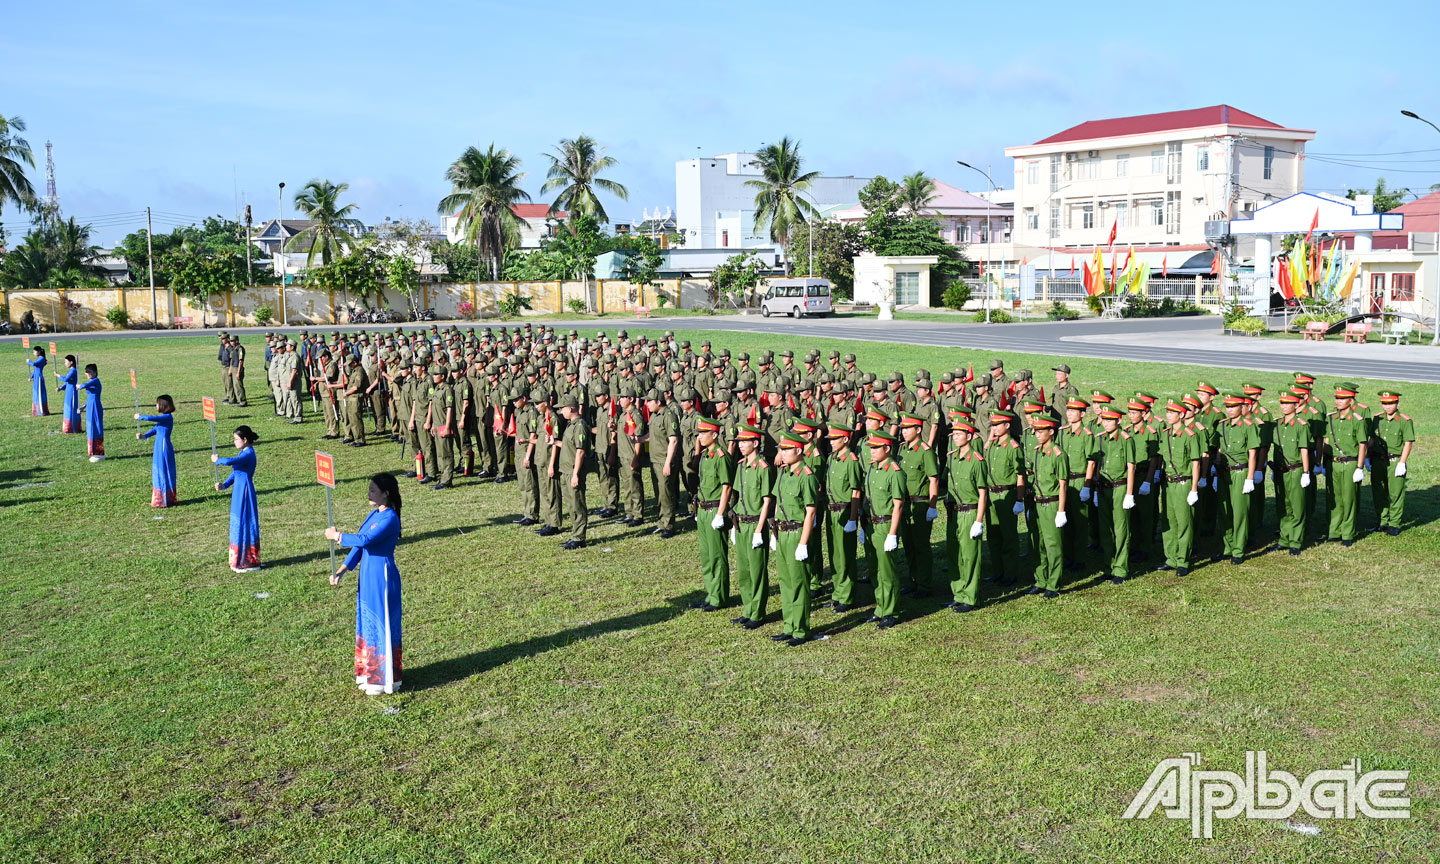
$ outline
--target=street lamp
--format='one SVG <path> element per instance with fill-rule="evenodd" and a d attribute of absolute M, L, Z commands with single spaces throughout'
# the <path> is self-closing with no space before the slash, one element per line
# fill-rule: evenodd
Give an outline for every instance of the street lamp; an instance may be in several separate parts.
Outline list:
<path fill-rule="evenodd" d="M 1436 289 L 1434 333 L 1431 344 L 1433 346 L 1440 345 L 1440 231 L 1435 234 L 1436 278 Z M 1402 109 L 1401 114 L 1405 116 L 1427 124 L 1438 133 L 1440 133 L 1440 126 L 1420 116 L 1413 111 Z"/>
<path fill-rule="evenodd" d="M 283 191 L 286 185 L 282 180 L 278 185 L 277 201 L 278 205 L 278 211 L 276 227 L 276 233 L 279 243 L 275 257 L 280 266 L 280 309 L 282 326 L 287 323 L 287 317 L 285 299 L 285 269 L 283 255 L 283 243 L 284 239 L 283 226 Z"/>
<path fill-rule="evenodd" d="M 993 224 L 991 218 L 991 199 L 987 198 L 985 231 L 986 229 L 986 282 L 990 280 L 991 250 L 991 245 L 993 241 Z M 982 174 L 990 185 L 993 194 L 999 191 L 988 170 L 983 171 L 977 167 L 961 160 L 956 160 L 957 164 Z M 990 297 L 991 293 L 988 283 L 986 287 L 985 308 L 986 323 L 990 323 Z"/>

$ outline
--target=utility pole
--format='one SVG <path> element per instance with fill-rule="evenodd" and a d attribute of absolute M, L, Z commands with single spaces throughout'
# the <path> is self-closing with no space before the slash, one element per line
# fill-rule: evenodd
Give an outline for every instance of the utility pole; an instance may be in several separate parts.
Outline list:
<path fill-rule="evenodd" d="M 253 285 L 253 281 L 251 257 L 251 235 L 252 217 L 251 206 L 247 204 L 244 210 L 244 221 L 246 233 L 245 240 L 247 276 L 247 285 Z"/>
<path fill-rule="evenodd" d="M 158 312 L 153 265 L 153 230 L 151 218 L 151 208 L 147 206 L 146 210 L 147 220 L 147 268 L 149 272 L 149 283 L 152 315 L 151 320 L 153 325 L 158 328 Z"/>
<path fill-rule="evenodd" d="M 279 191 L 277 195 L 278 211 L 276 227 L 277 236 L 280 241 L 276 254 L 276 259 L 280 266 L 280 321 L 282 327 L 288 323 L 285 298 L 285 266 L 283 256 L 283 242 L 284 238 L 283 219 L 283 191 L 286 184 L 282 181 L 278 183 Z"/>

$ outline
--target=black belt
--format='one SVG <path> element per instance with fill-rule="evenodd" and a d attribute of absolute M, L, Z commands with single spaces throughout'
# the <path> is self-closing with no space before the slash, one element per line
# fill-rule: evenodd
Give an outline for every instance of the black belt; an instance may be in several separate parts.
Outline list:
<path fill-rule="evenodd" d="M 869 524 L 873 525 L 886 524 L 890 524 L 892 516 L 887 515 L 882 516 L 873 516 L 869 517 Z"/>
<path fill-rule="evenodd" d="M 1351 463 L 1356 462 L 1358 457 L 1350 456 L 1352 457 L 1346 457 L 1336 456 L 1331 458 L 1333 462 L 1342 463 Z"/>
<path fill-rule="evenodd" d="M 926 495 L 916 495 L 914 496 L 910 496 L 907 500 L 911 503 L 929 503 L 929 497 Z"/>
<path fill-rule="evenodd" d="M 697 499 L 700 509 L 710 510 L 717 509 L 720 503 L 718 499 L 709 501 L 702 499 Z"/>
<path fill-rule="evenodd" d="M 779 531 L 797 531 L 801 530 L 804 524 L 802 521 L 793 521 L 779 520 L 774 523 Z"/>
<path fill-rule="evenodd" d="M 1067 479 L 1072 480 L 1082 479 L 1086 476 L 1084 472 L 1078 472 L 1074 473 L 1069 473 Z"/>
<path fill-rule="evenodd" d="M 1169 482 L 1181 482 L 1190 479 L 1192 475 L 1187 473 L 1181 474 L 1165 475 L 1165 479 Z"/>
<path fill-rule="evenodd" d="M 741 515 L 735 517 L 740 524 L 757 524 L 759 520 L 758 515 L 754 516 L 745 516 Z"/>
<path fill-rule="evenodd" d="M 1303 464 L 1300 462 L 1282 464 L 1272 461 L 1271 464 L 1273 470 L 1282 473 L 1288 473 L 1294 470 L 1302 468 Z"/>
<path fill-rule="evenodd" d="M 1248 465 L 1242 464 L 1229 464 L 1227 466 L 1228 470 L 1233 471 L 1248 471 Z"/>
<path fill-rule="evenodd" d="M 963 512 L 971 512 L 977 510 L 978 504 L 966 504 L 958 503 L 950 500 L 946 500 L 947 508 L 954 512 L 960 513 Z"/>
<path fill-rule="evenodd" d="M 849 501 L 841 503 L 832 503 L 827 505 L 827 509 L 832 512 L 840 512 L 846 510 L 851 506 Z"/>
<path fill-rule="evenodd" d="M 1057 502 L 1060 496 L 1056 495 L 1054 496 L 1039 496 L 1035 497 L 1033 503 L 1037 505 Z"/>
<path fill-rule="evenodd" d="M 1002 494 L 1006 492 L 1011 491 L 1015 488 L 1014 484 L 1008 485 L 993 485 L 988 487 L 988 490 L 993 493 Z"/>
<path fill-rule="evenodd" d="M 1099 489 L 1114 489 L 1118 481 L 1114 481 L 1101 477 L 1096 477 L 1092 482 L 1095 487 Z"/>

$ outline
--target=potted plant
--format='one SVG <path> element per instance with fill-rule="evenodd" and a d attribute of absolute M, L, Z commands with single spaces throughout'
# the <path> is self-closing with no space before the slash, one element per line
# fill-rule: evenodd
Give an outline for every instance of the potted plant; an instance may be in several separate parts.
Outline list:
<path fill-rule="evenodd" d="M 893 320 L 893 298 L 894 290 L 893 279 L 876 280 L 871 283 L 876 289 L 879 309 L 878 320 Z"/>

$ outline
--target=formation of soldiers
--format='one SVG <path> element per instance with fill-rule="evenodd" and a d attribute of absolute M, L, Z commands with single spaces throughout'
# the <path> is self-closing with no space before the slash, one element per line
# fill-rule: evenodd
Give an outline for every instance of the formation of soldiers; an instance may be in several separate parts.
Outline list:
<path fill-rule="evenodd" d="M 1250 382 L 1225 392 L 1203 380 L 1190 393 L 1163 400 L 1144 390 L 1124 397 L 1076 387 L 1065 364 L 1054 368 L 1048 396 L 1028 369 L 1008 375 L 999 359 L 977 377 L 973 368 L 881 374 L 863 370 L 854 354 L 780 351 L 750 354 L 620 331 L 589 338 L 526 326 L 382 333 L 267 335 L 266 366 L 277 416 L 302 423 L 306 401 L 323 412 L 327 438 L 358 447 L 381 435 L 397 445 L 401 471 L 436 490 L 451 488 L 457 477 L 516 486 L 521 524 L 574 550 L 587 546 L 589 479 L 599 485 L 597 518 L 636 527 L 647 523 L 645 498 L 658 503 L 653 533 L 668 540 L 693 518 L 706 597 L 694 606 L 707 612 L 731 605 L 731 548 L 743 629 L 757 629 L 766 618 L 770 558 L 775 561 L 784 627 L 771 637 L 794 647 L 805 643 L 830 565 L 830 609 L 843 614 L 860 604 L 858 585 L 873 585 L 873 623 L 883 629 L 898 624 L 903 600 L 948 592 L 947 606 L 962 614 L 979 606 L 982 581 L 1013 591 L 1030 558 L 1033 583 L 1026 592 L 1054 599 L 1066 572 L 1121 584 L 1134 572 L 1153 568 L 1185 575 L 1203 558 L 1237 564 L 1260 548 L 1296 554 L 1318 538 L 1350 545 L 1360 537 L 1359 491 L 1368 473 L 1379 530 L 1395 536 L 1402 526 L 1407 464 L 1415 443 L 1414 423 L 1399 410 L 1399 392 L 1379 392 L 1381 410 L 1371 413 L 1350 381 L 1335 385 L 1329 406 L 1310 375 L 1298 373 L 1273 410 L 1262 404 L 1264 389 Z M 227 396 L 244 405 L 243 353 L 234 337 L 220 335 Z M 936 521 L 944 525 L 944 556 L 932 560 Z M 1274 497 L 1272 525 L 1264 522 L 1267 481 Z M 1316 516 L 1323 481 L 1327 519 Z"/>

